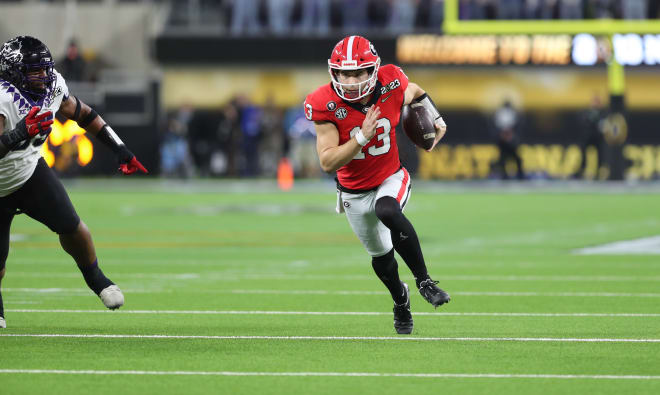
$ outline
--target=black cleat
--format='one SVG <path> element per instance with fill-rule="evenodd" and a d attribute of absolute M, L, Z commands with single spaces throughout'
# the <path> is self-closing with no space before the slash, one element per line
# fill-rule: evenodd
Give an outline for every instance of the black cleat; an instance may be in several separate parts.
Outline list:
<path fill-rule="evenodd" d="M 407 284 L 402 282 L 402 286 L 403 286 L 406 297 L 406 302 L 399 304 L 394 303 L 393 313 L 394 311 L 394 327 L 398 335 L 399 334 L 411 334 L 413 327 L 413 320 L 410 309 L 409 289 Z"/>
<path fill-rule="evenodd" d="M 448 293 L 436 286 L 437 282 L 429 278 L 419 283 L 419 291 L 422 296 L 425 300 L 431 304 L 436 308 L 450 301 L 450 296 Z"/>

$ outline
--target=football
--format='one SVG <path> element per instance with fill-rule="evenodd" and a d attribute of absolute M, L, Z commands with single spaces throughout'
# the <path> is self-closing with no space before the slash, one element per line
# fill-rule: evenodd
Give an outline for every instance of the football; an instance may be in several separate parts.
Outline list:
<path fill-rule="evenodd" d="M 409 105 L 403 106 L 401 115 L 402 125 L 404 132 L 413 143 L 426 151 L 432 147 L 436 134 L 436 130 L 434 126 L 432 117 L 424 107 L 420 105 L 412 107 Z"/>

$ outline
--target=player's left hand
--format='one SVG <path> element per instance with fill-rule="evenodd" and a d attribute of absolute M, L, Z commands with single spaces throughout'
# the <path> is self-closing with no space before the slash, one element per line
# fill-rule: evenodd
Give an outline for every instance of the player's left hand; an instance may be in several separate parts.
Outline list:
<path fill-rule="evenodd" d="M 447 126 L 441 116 L 435 123 L 434 126 L 436 130 L 436 136 L 432 145 L 427 151 L 427 152 L 431 152 L 433 149 L 444 136 L 446 132 L 447 128 Z"/>
<path fill-rule="evenodd" d="M 124 147 L 123 151 L 120 155 L 120 163 L 119 170 L 125 175 L 129 175 L 134 173 L 139 170 L 144 173 L 148 173 L 148 171 L 137 159 L 129 150 L 122 145 Z"/>

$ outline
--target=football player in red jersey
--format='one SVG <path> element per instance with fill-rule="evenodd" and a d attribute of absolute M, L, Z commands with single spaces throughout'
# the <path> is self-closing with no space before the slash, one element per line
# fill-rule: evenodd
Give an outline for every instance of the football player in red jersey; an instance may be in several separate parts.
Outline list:
<path fill-rule="evenodd" d="M 430 303 L 436 307 L 448 302 L 450 298 L 429 276 L 416 232 L 402 212 L 410 196 L 411 182 L 407 171 L 400 163 L 394 127 L 399 123 L 402 106 L 413 103 L 423 106 L 433 115 L 437 132 L 433 147 L 444 136 L 446 126 L 430 97 L 417 85 L 411 82 L 398 66 L 390 65 L 380 66 L 380 59 L 373 45 L 362 36 L 349 36 L 340 41 L 334 48 L 328 62 L 331 83 L 320 87 L 306 98 L 304 105 L 306 117 L 315 123 L 317 135 L 317 149 L 322 169 L 327 172 L 336 172 L 338 192 L 337 211 L 345 213 L 352 228 L 372 258 L 372 265 L 375 272 L 388 289 L 394 301 L 394 327 L 399 334 L 411 334 L 413 327 L 408 286 L 400 281 L 394 250 L 401 256 L 412 272 L 421 295 Z"/>

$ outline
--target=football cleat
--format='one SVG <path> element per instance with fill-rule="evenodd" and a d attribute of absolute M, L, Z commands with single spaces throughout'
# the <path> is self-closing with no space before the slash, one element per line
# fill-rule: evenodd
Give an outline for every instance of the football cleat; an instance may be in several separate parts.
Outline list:
<path fill-rule="evenodd" d="M 410 309 L 410 304 L 409 289 L 407 283 L 401 282 L 406 296 L 406 302 L 399 304 L 394 303 L 393 313 L 394 311 L 394 327 L 398 335 L 399 334 L 411 334 L 413 327 L 413 320 Z"/>
<path fill-rule="evenodd" d="M 422 296 L 425 300 L 431 304 L 436 308 L 441 305 L 450 301 L 450 295 L 435 285 L 439 283 L 429 278 L 419 283 L 419 291 Z"/>
<path fill-rule="evenodd" d="M 4 318 L 2 317 L 0 317 L 0 328 L 6 328 L 6 322 Z"/>
<path fill-rule="evenodd" d="M 113 310 L 117 309 L 124 304 L 124 297 L 122 292 L 117 285 L 113 284 L 105 288 L 100 292 L 99 296 L 102 301 L 107 308 Z"/>

